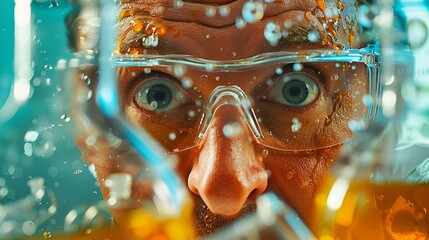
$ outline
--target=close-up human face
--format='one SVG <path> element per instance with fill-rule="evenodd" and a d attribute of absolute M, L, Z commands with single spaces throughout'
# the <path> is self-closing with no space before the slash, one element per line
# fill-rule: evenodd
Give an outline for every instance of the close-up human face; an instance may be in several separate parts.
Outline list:
<path fill-rule="evenodd" d="M 122 1 L 120 7 L 117 47 L 116 54 L 119 62 L 115 67 L 120 104 L 125 117 L 130 123 L 147 132 L 164 147 L 166 154 L 178 157 L 175 170 L 189 189 L 193 199 L 196 224 L 199 235 L 207 235 L 255 209 L 255 200 L 264 192 L 271 191 L 292 206 L 306 223 L 310 221 L 312 204 L 322 178 L 339 154 L 343 143 L 353 137 L 353 132 L 366 127 L 371 111 L 368 99 L 372 97 L 374 72 L 367 60 L 373 56 L 370 48 L 360 49 L 366 46 L 360 38 L 358 23 L 353 17 L 357 10 L 355 1 L 289 1 L 248 2 L 244 1 L 218 2 Z M 85 160 L 95 164 L 100 181 L 116 171 L 116 162 L 100 159 L 100 154 L 85 153 Z M 137 199 L 144 195 L 144 191 L 136 184 L 132 196 Z M 101 184 L 105 197 L 108 191 Z"/>

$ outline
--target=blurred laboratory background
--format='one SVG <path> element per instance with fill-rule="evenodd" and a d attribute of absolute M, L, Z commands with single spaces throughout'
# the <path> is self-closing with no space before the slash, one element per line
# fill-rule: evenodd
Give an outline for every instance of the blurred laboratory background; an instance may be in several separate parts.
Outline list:
<path fill-rule="evenodd" d="M 66 0 L 1 0 L 0 5 L 0 44 L 1 48 L 0 67 L 0 204 L 6 206 L 17 203 L 30 196 L 31 190 L 27 183 L 32 179 L 44 179 L 44 189 L 50 189 L 53 193 L 54 201 L 48 205 L 56 205 L 56 207 L 45 206 L 49 213 L 54 215 L 36 229 L 42 232 L 59 232 L 64 225 L 65 216 L 76 206 L 92 204 L 102 199 L 96 180 L 88 165 L 81 158 L 81 153 L 76 148 L 73 136 L 74 131 L 73 120 L 69 114 L 69 104 L 64 96 L 71 92 L 66 86 L 65 77 L 68 62 L 73 56 L 68 47 L 65 19 L 72 9 L 71 4 Z M 36 231 L 35 226 L 29 226 L 26 231 Z"/>

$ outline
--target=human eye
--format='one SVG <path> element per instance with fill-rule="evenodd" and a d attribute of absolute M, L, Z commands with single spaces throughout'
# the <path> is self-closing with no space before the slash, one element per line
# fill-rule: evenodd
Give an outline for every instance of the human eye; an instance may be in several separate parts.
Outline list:
<path fill-rule="evenodd" d="M 172 76 L 164 76 L 160 75 L 158 76 L 150 77 L 142 82 L 138 87 L 135 93 L 134 98 L 135 103 L 142 109 L 147 111 L 160 112 L 168 111 L 176 108 L 186 103 L 187 102 L 187 98 L 183 92 L 183 90 L 171 80 Z"/>
<path fill-rule="evenodd" d="M 319 91 L 318 80 L 316 80 L 314 76 L 305 72 L 293 72 L 293 71 L 277 77 L 277 80 L 273 84 L 270 89 L 268 96 L 270 99 L 285 105 L 295 107 L 306 106 L 310 104 L 316 100 L 319 95 Z"/>

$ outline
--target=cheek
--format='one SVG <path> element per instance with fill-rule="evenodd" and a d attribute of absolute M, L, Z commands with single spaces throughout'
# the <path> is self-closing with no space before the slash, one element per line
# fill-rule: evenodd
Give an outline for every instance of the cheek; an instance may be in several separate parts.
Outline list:
<path fill-rule="evenodd" d="M 321 184 L 323 177 L 333 162 L 338 156 L 340 149 L 339 147 L 316 151 L 315 151 L 310 154 L 294 154 L 294 156 L 289 156 L 292 154 L 282 153 L 277 155 L 271 154 L 264 160 L 266 168 L 270 171 L 269 185 L 268 189 L 276 193 L 295 209 L 305 222 L 309 222 L 311 215 L 310 209 L 311 209 L 315 195 Z"/>

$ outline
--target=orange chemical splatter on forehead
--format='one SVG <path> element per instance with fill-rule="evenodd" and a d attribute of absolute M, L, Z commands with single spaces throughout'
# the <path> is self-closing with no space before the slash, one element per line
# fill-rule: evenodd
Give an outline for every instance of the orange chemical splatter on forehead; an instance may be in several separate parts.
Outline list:
<path fill-rule="evenodd" d="M 127 48 L 127 45 L 131 44 L 133 46 L 129 46 L 125 53 L 132 54 L 141 54 L 145 51 L 145 47 L 141 39 L 145 40 L 144 39 L 149 36 L 156 37 L 163 35 L 167 33 L 167 27 L 162 23 L 161 19 L 147 16 L 144 12 L 138 12 L 132 9 L 123 8 L 118 17 L 121 21 L 128 21 L 128 25 L 121 29 L 117 40 L 118 51 L 124 52 L 123 47 Z M 126 39 L 133 39 L 131 43 Z M 128 20 L 125 18 L 129 18 Z"/>

